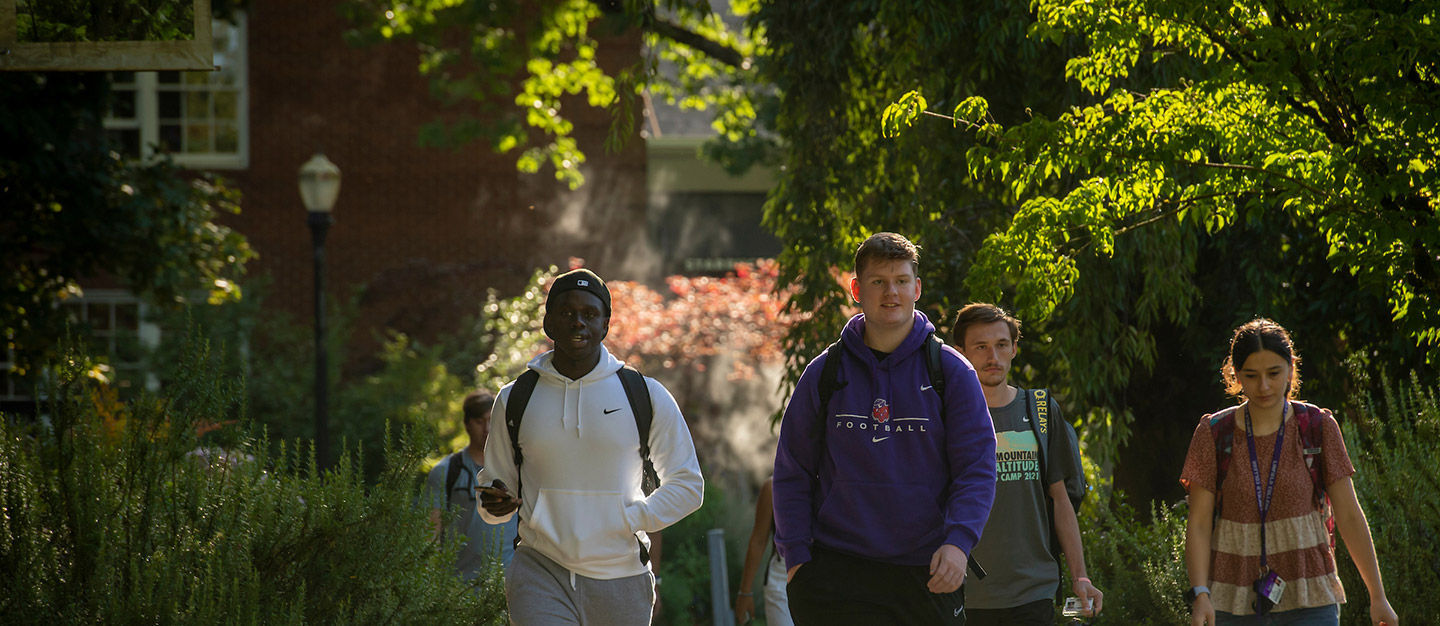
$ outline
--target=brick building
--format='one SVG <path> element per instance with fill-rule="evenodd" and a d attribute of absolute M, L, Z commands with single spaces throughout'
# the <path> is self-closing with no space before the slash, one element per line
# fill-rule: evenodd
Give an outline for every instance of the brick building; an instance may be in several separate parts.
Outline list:
<path fill-rule="evenodd" d="M 737 180 L 698 160 L 697 149 L 709 132 L 707 124 L 665 107 L 651 107 L 622 152 L 611 153 L 602 146 L 612 123 L 608 112 L 579 104 L 564 108 L 587 160 L 585 185 L 573 192 L 547 172 L 526 176 L 515 171 L 514 154 L 498 155 L 479 143 L 455 150 L 419 146 L 419 127 L 448 113 L 430 95 L 427 81 L 418 75 L 416 46 L 403 42 L 361 47 L 347 45 L 340 0 L 254 0 L 231 21 L 214 21 L 215 72 L 117 72 L 112 75 L 114 105 L 105 125 L 126 150 L 139 158 L 161 147 L 182 166 L 221 174 L 242 192 L 242 214 L 224 221 L 246 237 L 259 256 L 248 264 L 249 278 L 269 277 L 265 307 L 310 320 L 313 289 L 311 237 L 298 191 L 298 168 L 318 150 L 342 168 L 343 182 L 327 242 L 327 294 L 343 297 L 363 287 L 350 356 L 372 354 L 377 330 L 392 329 L 424 339 L 449 330 L 483 303 L 488 287 L 514 294 L 536 269 L 578 257 L 606 277 L 657 282 L 664 274 L 715 272 L 732 260 L 775 255 L 779 245 L 759 228 L 760 210 L 772 177 L 760 172 Z M 86 323 L 114 336 L 116 345 L 155 344 L 164 330 L 147 321 L 147 304 L 112 283 L 90 281 L 83 300 L 68 303 Z M 599 63 L 611 69 L 633 64 L 642 52 L 638 31 L 601 39 Z M 23 401 L 28 390 L 7 380 L 0 401 Z M 119 368 L 139 367 L 139 360 L 111 352 Z"/>
<path fill-rule="evenodd" d="M 243 214 L 231 222 L 260 254 L 250 272 L 274 276 L 274 304 L 308 317 L 312 289 L 310 237 L 297 191 L 297 168 L 319 149 L 342 168 L 343 184 L 327 246 L 327 279 L 334 295 L 364 284 L 360 327 L 398 329 L 425 336 L 437 328 L 449 328 L 484 299 L 488 286 L 514 292 L 536 268 L 580 256 L 601 272 L 621 275 L 644 259 L 645 145 L 636 139 L 615 155 L 601 147 L 611 122 L 606 112 L 573 106 L 576 138 L 590 157 L 586 185 L 573 192 L 546 174 L 521 176 L 514 167 L 514 155 L 497 155 L 479 144 L 457 151 L 419 146 L 418 127 L 442 114 L 417 71 L 418 54 L 413 45 L 401 43 L 352 48 L 341 40 L 347 25 L 334 2 L 254 1 L 246 16 L 249 142 L 245 168 L 227 172 L 244 192 Z M 639 56 L 640 37 L 635 34 L 603 43 L 601 63 L 611 68 L 631 63 Z"/>

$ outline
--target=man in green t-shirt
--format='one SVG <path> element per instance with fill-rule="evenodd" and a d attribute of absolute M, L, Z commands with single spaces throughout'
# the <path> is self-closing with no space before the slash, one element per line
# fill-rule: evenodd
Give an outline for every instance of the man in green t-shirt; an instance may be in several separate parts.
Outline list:
<path fill-rule="evenodd" d="M 1007 625 L 1049 626 L 1054 623 L 1054 600 L 1059 584 L 1060 568 L 1050 549 L 1051 524 L 1071 571 L 1070 592 L 1093 611 L 1082 611 L 1083 616 L 1101 612 L 1103 595 L 1087 577 L 1078 521 L 1065 488 L 1065 480 L 1082 472 L 1076 435 L 1060 415 L 1058 406 L 1048 399 L 1049 424 L 1058 429 L 1043 465 L 1039 458 L 1041 447 L 1032 424 L 1032 395 L 1007 383 L 1008 373 L 1018 349 L 1020 321 L 992 304 L 974 303 L 960 309 L 952 326 L 951 344 L 969 360 L 977 372 L 996 433 L 997 480 L 995 501 L 981 537 L 973 552 L 974 558 L 985 565 L 989 575 L 982 580 L 970 579 L 967 589 L 968 626 Z M 1041 480 L 1041 467 L 1047 475 Z"/>

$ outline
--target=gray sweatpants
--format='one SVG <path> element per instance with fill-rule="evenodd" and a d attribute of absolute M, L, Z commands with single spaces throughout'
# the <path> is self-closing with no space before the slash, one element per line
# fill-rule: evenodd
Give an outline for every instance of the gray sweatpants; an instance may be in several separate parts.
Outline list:
<path fill-rule="evenodd" d="M 530 547 L 522 545 L 517 547 L 506 575 L 506 593 L 511 623 L 515 626 L 649 626 L 655 600 L 654 578 L 651 573 L 610 580 L 602 580 L 575 575 Z"/>

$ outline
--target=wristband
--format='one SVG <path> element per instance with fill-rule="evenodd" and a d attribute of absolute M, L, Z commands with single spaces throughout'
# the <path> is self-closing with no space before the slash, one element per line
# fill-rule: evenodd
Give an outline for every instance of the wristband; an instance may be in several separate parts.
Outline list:
<path fill-rule="evenodd" d="M 1087 577 L 1077 577 L 1072 580 L 1075 582 L 1084 582 L 1089 583 L 1093 585 L 1093 582 Z"/>
<path fill-rule="evenodd" d="M 749 597 L 753 596 L 753 592 L 740 592 L 736 595 L 745 597 Z"/>

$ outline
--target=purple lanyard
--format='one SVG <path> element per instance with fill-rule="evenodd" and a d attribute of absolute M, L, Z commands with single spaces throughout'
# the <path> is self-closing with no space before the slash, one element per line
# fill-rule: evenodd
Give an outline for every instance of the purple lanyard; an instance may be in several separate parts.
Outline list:
<path fill-rule="evenodd" d="M 1260 517 L 1261 547 L 1260 564 L 1262 568 L 1267 567 L 1266 535 L 1265 528 L 1281 455 L 1284 436 L 1286 431 L 1284 420 L 1288 403 L 1282 407 L 1281 423 L 1277 435 L 1268 478 L 1262 495 L 1255 440 L 1247 401 L 1245 412 L 1245 421 L 1248 447 L 1258 511 Z"/>

